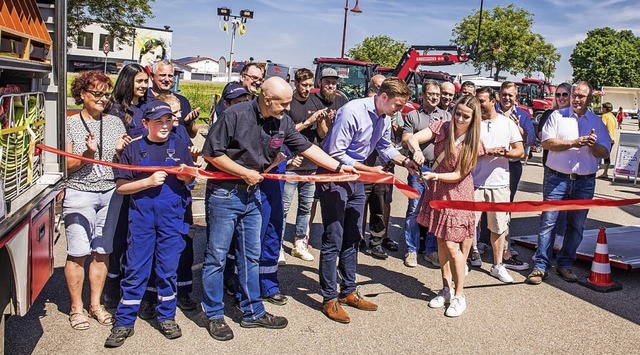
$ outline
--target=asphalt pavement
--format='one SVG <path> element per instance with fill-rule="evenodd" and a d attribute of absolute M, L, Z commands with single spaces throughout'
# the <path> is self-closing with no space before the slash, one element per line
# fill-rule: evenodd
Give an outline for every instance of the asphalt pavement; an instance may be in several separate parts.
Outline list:
<path fill-rule="evenodd" d="M 266 304 L 267 311 L 289 318 L 289 326 L 282 330 L 246 329 L 240 327 L 241 314 L 227 297 L 226 317 L 236 336 L 232 341 L 220 342 L 211 338 L 204 327 L 207 321 L 201 311 L 185 312 L 178 310 L 176 320 L 182 328 L 183 337 L 173 340 L 166 340 L 155 327 L 155 322 L 138 320 L 134 335 L 119 349 L 104 349 L 103 344 L 110 331 L 92 320 L 90 330 L 73 331 L 68 323 L 69 301 L 63 274 L 66 243 L 62 236 L 55 245 L 55 273 L 26 317 L 10 317 L 7 323 L 6 354 L 207 354 L 211 353 L 254 354 L 352 354 L 509 353 L 613 353 L 640 354 L 640 278 L 638 273 L 613 269 L 613 278 L 623 285 L 623 290 L 611 293 L 599 293 L 582 286 L 565 282 L 552 270 L 544 284 L 534 286 L 523 283 L 529 271 L 510 272 L 516 282 L 506 285 L 490 276 L 491 252 L 485 253 L 482 268 L 472 268 L 466 279 L 467 310 L 460 318 L 446 318 L 443 309 L 431 309 L 426 305 L 441 287 L 439 270 L 428 265 L 420 255 L 418 268 L 408 268 L 403 265 L 405 247 L 402 227 L 407 203 L 406 197 L 395 191 L 389 235 L 400 244 L 400 249 L 383 262 L 360 253 L 357 280 L 362 294 L 380 306 L 377 312 L 366 312 L 347 307 L 352 323 L 344 325 L 331 321 L 321 313 L 318 279 L 318 258 L 322 228 L 319 215 L 314 220 L 310 241 L 315 261 L 309 263 L 287 255 L 287 264 L 279 269 L 282 292 L 290 297 L 285 307 Z M 585 228 L 613 227 L 639 224 L 640 206 L 632 205 L 618 208 L 598 208 L 590 210 Z M 541 200 L 542 167 L 540 154 L 536 154 L 525 167 L 516 200 Z M 617 199 L 638 198 L 640 188 L 622 178 L 614 183 L 609 180 L 597 180 L 596 197 Z M 198 219 L 195 240 L 194 299 L 201 300 L 201 271 L 205 241 L 204 220 Z M 535 234 L 539 227 L 539 213 L 519 213 L 512 216 L 511 234 L 515 236 Z M 288 254 L 292 245 L 294 216 L 289 216 L 284 248 Z M 591 263 L 579 261 L 575 264 L 578 277 L 589 276 Z M 533 251 L 516 245 L 522 260 L 529 261 Z M 623 128 L 636 131 L 638 121 L 630 119 Z M 88 289 L 85 283 L 85 299 L 88 303 Z M 397 176 L 405 176 L 402 168 Z M 639 234 L 628 238 L 640 238 Z"/>

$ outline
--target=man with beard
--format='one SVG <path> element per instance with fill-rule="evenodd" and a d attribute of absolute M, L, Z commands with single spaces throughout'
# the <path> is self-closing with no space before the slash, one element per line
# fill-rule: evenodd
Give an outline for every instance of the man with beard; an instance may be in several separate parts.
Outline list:
<path fill-rule="evenodd" d="M 153 64 L 151 77 L 153 85 L 147 92 L 147 102 L 151 102 L 156 95 L 163 94 L 171 94 L 171 90 L 175 84 L 174 73 L 174 68 L 170 61 L 165 59 L 157 62 Z M 198 131 L 198 126 L 193 124 L 200 114 L 200 107 L 199 107 L 192 111 L 191 104 L 187 98 L 177 93 L 172 93 L 177 97 L 180 102 L 180 110 L 181 114 L 179 120 L 180 124 L 186 127 L 190 137 L 194 138 Z"/>
<path fill-rule="evenodd" d="M 407 115 L 403 129 L 402 140 L 404 146 L 406 147 L 408 140 L 416 133 L 428 127 L 436 121 L 449 121 L 452 117 L 447 111 L 438 107 L 441 97 L 441 88 L 435 80 L 426 80 L 422 86 L 422 105 L 419 109 L 412 111 Z M 426 248 L 424 259 L 436 267 L 440 267 L 436 236 L 427 231 L 425 227 L 418 225 L 416 221 L 422 203 L 421 198 L 409 199 L 405 220 L 405 239 L 407 246 L 407 252 L 404 263 L 406 267 L 417 267 L 417 253 L 421 235 L 424 235 Z M 432 143 L 420 145 L 425 158 L 422 172 L 428 172 L 436 160 Z M 418 191 L 423 195 L 425 187 L 415 176 L 408 175 L 408 184 Z"/>
<path fill-rule="evenodd" d="M 328 134 L 336 114 L 336 111 L 348 102 L 348 100 L 337 92 L 337 82 L 339 78 L 337 71 L 332 68 L 324 68 L 321 72 L 321 76 L 319 82 L 319 91 L 310 96 L 311 101 L 316 110 L 327 109 L 326 117 L 317 124 L 317 132 L 318 136 L 322 141 Z"/>
<path fill-rule="evenodd" d="M 344 165 L 326 154 L 318 147 L 312 144 L 295 129 L 295 124 L 286 113 L 292 100 L 292 90 L 289 84 L 279 77 L 273 77 L 266 80 L 257 99 L 237 104 L 225 110 L 222 117 L 212 127 L 203 149 L 208 171 L 222 171 L 237 176 L 237 180 L 208 180 L 206 193 L 207 243 L 202 271 L 203 298 L 202 305 L 208 321 L 207 330 L 214 339 L 222 341 L 233 339 L 233 331 L 224 320 L 223 285 L 223 271 L 231 241 L 235 240 L 240 297 L 239 306 L 244 315 L 239 325 L 244 328 L 256 328 L 281 329 L 287 327 L 288 319 L 267 313 L 260 297 L 259 262 L 261 252 L 260 227 L 262 223 L 260 183 L 263 179 L 261 174 L 272 164 L 284 145 L 328 170 L 338 173 L 353 173 L 358 172 L 351 166 Z"/>
<path fill-rule="evenodd" d="M 296 126 L 296 130 L 306 137 L 309 141 L 315 144 L 319 144 L 318 129 L 319 123 L 327 117 L 330 110 L 326 107 L 318 110 L 310 98 L 314 79 L 313 73 L 308 68 L 301 68 L 295 72 L 294 81 L 295 90 L 291 104 L 289 114 Z M 292 202 L 293 196 L 297 189 L 298 195 L 298 207 L 296 217 L 294 246 L 291 251 L 291 255 L 306 261 L 313 261 L 315 257 L 308 251 L 309 227 L 315 190 L 315 182 L 285 181 L 283 198 L 284 202 L 284 212 L 285 220 Z M 317 165 L 297 154 L 287 165 L 286 175 L 312 175 L 316 173 Z"/>
<path fill-rule="evenodd" d="M 324 314 L 332 320 L 342 323 L 350 323 L 350 318 L 340 304 L 348 305 L 366 311 L 377 311 L 377 305 L 364 299 L 356 288 L 357 246 L 361 239 L 362 215 L 365 201 L 364 184 L 360 180 L 350 182 L 325 182 L 316 184 L 320 201 L 324 230 L 320 255 L 320 270 L 319 274 Z M 415 172 L 417 165 L 407 157 L 401 154 L 390 144 L 390 121 L 387 117 L 393 117 L 400 111 L 407 101 L 411 91 L 403 80 L 391 76 L 384 81 L 377 95 L 351 101 L 338 111 L 333 128 L 323 144 L 323 149 L 340 162 L 340 166 L 349 166 L 366 171 L 384 173 L 382 166 L 370 167 L 362 163 L 375 148 L 386 163 L 393 162 Z M 336 289 L 338 272 L 340 276 L 340 290 Z M 330 172 L 330 169 L 318 169 L 324 172 Z"/>
<path fill-rule="evenodd" d="M 444 81 L 441 86 L 440 104 L 438 106 L 445 111 L 449 111 L 453 106 L 453 99 L 456 93 L 454 84 L 448 81 Z"/>
<path fill-rule="evenodd" d="M 476 91 L 476 96 L 480 102 L 482 114 L 481 129 L 481 140 L 487 151 L 487 155 L 479 157 L 477 164 L 472 173 L 475 190 L 475 200 L 479 202 L 508 202 L 510 193 L 509 184 L 509 159 L 520 159 L 525 155 L 521 135 L 516 124 L 510 119 L 496 112 L 496 104 L 494 91 L 489 87 L 484 87 Z M 487 212 L 487 222 L 491 235 L 491 243 L 493 250 L 493 264 L 490 270 L 490 275 L 506 283 L 512 283 L 513 279 L 507 271 L 503 263 L 503 254 L 505 238 L 509 231 L 510 214 L 506 212 Z M 477 212 L 475 217 L 479 225 L 481 213 Z M 473 251 L 477 253 L 477 245 L 472 245 Z"/>

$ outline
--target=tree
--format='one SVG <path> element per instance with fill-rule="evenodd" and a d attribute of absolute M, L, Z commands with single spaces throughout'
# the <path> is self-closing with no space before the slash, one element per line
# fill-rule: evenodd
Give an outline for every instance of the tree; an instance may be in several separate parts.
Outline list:
<path fill-rule="evenodd" d="M 79 33 L 89 24 L 98 22 L 105 28 L 114 39 L 118 39 L 122 43 L 132 44 L 135 34 L 135 27 L 143 24 L 146 18 L 152 17 L 151 7 L 148 3 L 155 0 L 69 0 L 67 12 L 68 32 L 68 37 L 73 41 L 77 38 Z"/>
<path fill-rule="evenodd" d="M 533 33 L 531 29 L 533 21 L 532 14 L 511 4 L 503 7 L 497 6 L 490 11 L 483 11 L 481 28 L 480 41 L 478 45 L 478 56 L 472 63 L 476 70 L 496 71 L 494 75 L 496 81 L 501 71 L 506 71 L 513 75 L 522 73 L 529 76 L 534 72 L 542 72 L 547 78 L 551 77 L 555 68 L 555 63 L 560 60 L 560 55 L 555 47 L 551 44 L 547 43 L 541 35 Z M 452 42 L 458 46 L 464 48 L 476 41 L 479 21 L 479 9 L 457 23 L 452 32 L 454 38 Z"/>
<path fill-rule="evenodd" d="M 578 42 L 570 57 L 569 61 L 573 68 L 574 80 L 585 80 L 596 87 L 607 86 L 640 87 L 640 39 L 634 35 L 631 30 L 625 30 L 617 31 L 608 27 L 591 30 L 587 33 L 587 37 L 583 42 Z"/>
<path fill-rule="evenodd" d="M 395 40 L 388 36 L 383 35 L 379 36 L 374 36 L 366 37 L 362 43 L 358 44 L 349 50 L 348 53 L 349 57 L 355 60 L 377 63 L 383 66 L 391 67 L 395 68 L 404 53 L 408 48 L 406 42 Z"/>

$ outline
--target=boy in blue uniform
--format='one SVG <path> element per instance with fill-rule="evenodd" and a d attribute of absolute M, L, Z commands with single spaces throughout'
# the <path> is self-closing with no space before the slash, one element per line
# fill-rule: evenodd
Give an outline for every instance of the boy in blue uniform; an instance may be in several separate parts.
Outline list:
<path fill-rule="evenodd" d="M 187 186 L 193 182 L 194 178 L 189 176 L 169 175 L 162 171 L 157 171 L 153 174 L 119 169 L 115 176 L 118 193 L 131 195 L 129 210 L 129 231 L 126 256 L 127 262 L 124 278 L 121 283 L 123 295 L 117 308 L 115 325 L 105 343 L 105 347 L 120 347 L 126 339 L 134 334 L 134 325 L 152 267 L 152 261 L 155 255 L 156 286 L 158 295 L 157 317 L 161 333 L 170 340 L 181 336 L 181 331 L 175 320 L 177 287 L 176 282 L 176 272 L 180 255 L 185 246 L 182 235 L 188 232 L 188 225 L 184 221 L 188 193 Z M 125 149 L 120 160 L 121 163 L 137 166 L 173 166 L 184 165 L 193 166 L 193 162 L 186 144 L 171 133 L 173 114 L 169 105 L 160 101 L 154 101 L 147 106 L 144 115 L 143 124 L 148 130 L 148 136 L 133 142 Z"/>

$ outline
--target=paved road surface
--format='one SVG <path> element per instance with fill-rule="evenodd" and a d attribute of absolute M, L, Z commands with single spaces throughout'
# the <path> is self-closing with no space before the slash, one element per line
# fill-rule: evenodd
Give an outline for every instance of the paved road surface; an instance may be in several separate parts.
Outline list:
<path fill-rule="evenodd" d="M 105 350 L 102 345 L 110 330 L 92 321 L 88 331 L 75 331 L 70 328 L 67 319 L 69 304 L 63 273 L 65 242 L 61 237 L 56 246 L 55 273 L 27 317 L 11 317 L 7 324 L 6 354 L 152 354 L 238 353 L 251 354 L 353 353 L 359 354 L 396 353 L 640 353 L 640 279 L 637 274 L 614 269 L 613 278 L 624 285 L 623 291 L 606 294 L 598 293 L 581 286 L 564 282 L 553 271 L 544 285 L 534 286 L 523 283 L 528 271 L 512 272 L 516 283 L 506 285 L 488 275 L 491 255 L 484 255 L 483 268 L 473 268 L 467 279 L 468 310 L 458 319 L 448 319 L 442 310 L 429 309 L 427 304 L 441 286 L 439 270 L 428 266 L 421 258 L 418 268 L 410 269 L 403 266 L 404 245 L 401 228 L 407 200 L 396 191 L 393 203 L 390 236 L 401 243 L 401 249 L 384 262 L 361 254 L 357 277 L 361 292 L 380 306 L 377 313 L 346 309 L 353 320 L 348 326 L 328 320 L 320 311 L 321 299 L 318 293 L 318 252 L 321 230 L 320 218 L 314 220 L 311 242 L 316 261 L 308 263 L 288 256 L 288 264 L 280 269 L 282 291 L 290 297 L 289 303 L 281 307 L 267 304 L 267 311 L 287 316 L 290 324 L 283 330 L 242 329 L 239 325 L 241 314 L 232 305 L 226 308 L 227 320 L 235 333 L 235 340 L 221 343 L 210 338 L 205 328 L 205 319 L 200 312 L 184 313 L 178 310 L 177 319 L 183 330 L 183 337 L 172 341 L 165 339 L 154 327 L 154 323 L 138 320 L 135 334 L 119 349 Z M 640 206 L 590 210 L 587 229 L 639 224 Z M 521 200 L 540 200 L 542 166 L 537 155 L 525 168 L 516 199 Z M 637 198 L 640 189 L 625 181 L 615 184 L 598 179 L 596 193 L 598 198 Z M 511 233 L 516 236 L 538 233 L 539 213 L 514 214 Z M 200 300 L 202 251 L 204 246 L 204 221 L 199 220 L 195 245 L 196 254 L 194 298 Z M 590 263 L 578 262 L 576 271 L 580 277 L 589 275 Z M 291 246 L 293 217 L 290 216 L 285 248 L 288 253 Z M 532 251 L 516 245 L 524 260 L 529 260 Z M 636 130 L 636 120 L 624 124 L 629 129 Z"/>

